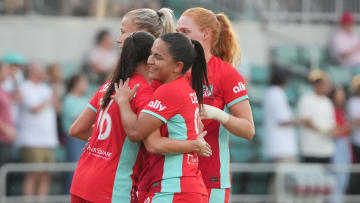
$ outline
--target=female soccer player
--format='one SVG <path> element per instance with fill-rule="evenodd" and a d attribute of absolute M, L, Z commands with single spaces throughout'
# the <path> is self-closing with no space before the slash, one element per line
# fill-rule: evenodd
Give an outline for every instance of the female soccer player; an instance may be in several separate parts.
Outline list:
<path fill-rule="evenodd" d="M 138 91 L 131 103 L 131 108 L 138 113 L 149 100 L 153 91 L 144 75 L 148 75 L 148 67 L 146 63 L 154 40 L 153 36 L 145 32 L 136 32 L 129 36 L 125 41 L 118 65 L 112 76 L 111 80 L 103 85 L 88 104 L 90 112 L 86 109 L 74 123 L 70 130 L 70 135 L 87 139 L 86 129 L 92 130 L 91 138 L 82 155 L 76 168 L 70 192 L 72 201 L 76 203 L 85 201 L 94 202 L 122 202 L 126 203 L 135 202 L 134 189 L 137 180 L 139 165 L 143 158 L 139 152 L 140 148 L 140 143 L 133 143 L 126 135 L 121 124 L 121 119 L 118 107 L 111 96 L 114 92 L 114 83 L 120 79 L 131 78 L 129 85 L 133 87 L 138 83 Z M 198 151 L 200 154 L 207 150 L 206 144 L 200 140 L 185 141 L 173 141 L 165 143 L 170 139 L 161 139 L 157 140 L 157 144 L 167 146 L 166 150 L 176 153 L 180 148 L 186 152 Z M 90 126 L 95 123 L 93 130 Z"/>
<path fill-rule="evenodd" d="M 240 57 L 236 38 L 228 19 L 224 14 L 215 14 L 211 11 L 203 8 L 192 8 L 185 11 L 179 19 L 177 27 L 177 31 L 182 33 L 191 39 L 199 41 L 203 46 L 207 63 L 207 71 L 210 84 L 210 88 L 206 88 L 204 95 L 204 104 L 213 106 L 209 112 L 207 106 L 205 111 L 209 113 L 208 118 L 214 118 L 221 121 L 211 120 L 203 120 L 204 128 L 208 133 L 205 139 L 211 146 L 213 153 L 211 157 L 207 158 L 199 157 L 199 167 L 203 175 L 203 179 L 208 189 L 209 199 L 210 203 L 220 203 L 229 201 L 230 189 L 231 185 L 230 176 L 229 135 L 226 130 L 235 135 L 249 140 L 253 137 L 255 132 L 251 110 L 248 99 L 246 87 L 243 77 L 230 64 Z M 231 111 L 231 115 L 220 112 L 225 108 Z M 219 112 L 213 115 L 212 111 Z"/>
<path fill-rule="evenodd" d="M 117 40 L 121 48 L 122 47 L 124 40 L 132 33 L 136 31 L 145 31 L 150 33 L 157 38 L 162 34 L 175 32 L 175 26 L 173 14 L 172 10 L 167 8 L 161 8 L 160 10 L 156 11 L 146 8 L 142 8 L 140 9 L 136 9 L 129 12 L 125 14 L 122 20 L 121 29 L 121 34 Z"/>
<path fill-rule="evenodd" d="M 166 136 L 173 139 L 180 140 L 193 140 L 198 136 L 200 119 L 199 116 L 199 109 L 203 102 L 203 85 L 207 84 L 206 63 L 203 50 L 200 43 L 196 41 L 191 41 L 183 35 L 179 33 L 169 33 L 163 35 L 154 42 L 148 62 L 150 67 L 149 76 L 151 79 L 159 81 L 162 85 L 157 88 L 154 93 L 151 100 L 148 104 L 141 112 L 139 117 L 132 111 L 130 103 L 131 93 L 126 81 L 123 86 L 121 81 L 115 97 L 116 102 L 118 103 L 121 114 L 123 127 L 128 136 L 139 140 L 144 139 L 148 134 L 161 127 L 162 136 Z M 201 173 L 198 167 L 198 155 L 195 153 L 186 153 L 182 154 L 161 155 L 151 154 L 148 158 L 147 167 L 140 181 L 140 191 L 148 193 L 139 197 L 139 202 L 165 202 L 169 203 L 184 202 L 207 202 L 207 193 L 206 188 L 202 180 Z M 192 75 L 191 87 L 184 74 L 189 70 L 192 65 L 191 77 Z"/>

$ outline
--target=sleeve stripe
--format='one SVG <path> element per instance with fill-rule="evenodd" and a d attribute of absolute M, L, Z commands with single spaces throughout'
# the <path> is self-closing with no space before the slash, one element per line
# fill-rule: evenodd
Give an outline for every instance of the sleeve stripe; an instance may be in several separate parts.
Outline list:
<path fill-rule="evenodd" d="M 146 110 L 142 110 L 141 113 L 146 113 L 154 116 L 159 119 L 165 123 L 168 121 L 163 117 L 151 111 Z"/>
<path fill-rule="evenodd" d="M 94 107 L 89 103 L 88 102 L 87 106 L 96 113 L 97 113 L 97 109 Z"/>
<path fill-rule="evenodd" d="M 229 108 L 233 105 L 241 101 L 248 99 L 248 95 L 244 95 L 244 96 L 238 98 L 234 100 L 227 104 L 228 109 Z"/>

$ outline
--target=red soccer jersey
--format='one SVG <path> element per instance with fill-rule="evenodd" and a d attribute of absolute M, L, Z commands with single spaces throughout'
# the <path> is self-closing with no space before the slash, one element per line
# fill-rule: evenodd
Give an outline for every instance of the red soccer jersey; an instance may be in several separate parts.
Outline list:
<path fill-rule="evenodd" d="M 107 82 L 100 88 L 89 103 L 88 107 L 95 111 L 97 115 L 95 126 L 88 145 L 85 147 L 74 174 L 71 190 L 71 194 L 75 195 L 92 202 L 131 202 L 131 191 L 135 184 L 138 173 L 135 166 L 137 162 L 141 162 L 141 157 L 138 156 L 140 148 L 140 143 L 134 143 L 129 140 L 124 131 L 121 122 L 121 118 L 118 106 L 114 100 L 110 101 L 106 108 L 101 109 L 101 101 L 103 96 L 108 88 L 110 83 Z M 130 80 L 129 85 L 132 89 L 137 84 L 141 84 L 134 98 L 131 102 L 131 106 L 134 111 L 138 113 L 148 102 L 153 92 L 153 88 L 151 88 L 144 77 L 136 73 Z"/>
<path fill-rule="evenodd" d="M 212 149 L 212 156 L 208 157 L 199 157 L 199 167 L 203 175 L 203 179 L 207 188 L 227 188 L 231 187 L 229 141 L 229 133 L 217 120 L 203 120 L 204 130 L 208 132 L 204 139 L 209 143 Z M 207 72 L 210 85 L 210 89 L 205 88 L 204 97 L 204 103 L 226 111 L 233 105 L 248 98 L 245 83 L 243 78 L 234 67 L 218 58 L 214 56 L 212 56 L 207 65 Z"/>
<path fill-rule="evenodd" d="M 161 135 L 166 136 L 172 139 L 181 140 L 193 140 L 198 136 L 199 130 L 199 105 L 197 99 L 196 94 L 189 85 L 188 81 L 183 76 L 174 81 L 162 85 L 156 89 L 150 103 L 140 112 L 149 114 L 154 116 L 161 120 L 166 124 L 161 127 Z M 144 173 L 140 181 L 139 190 L 152 193 L 163 192 L 194 192 L 203 194 L 207 194 L 205 186 L 202 180 L 201 173 L 198 167 L 198 155 L 195 153 L 187 153 L 185 154 L 175 154 L 159 155 L 153 154 L 149 155 Z"/>

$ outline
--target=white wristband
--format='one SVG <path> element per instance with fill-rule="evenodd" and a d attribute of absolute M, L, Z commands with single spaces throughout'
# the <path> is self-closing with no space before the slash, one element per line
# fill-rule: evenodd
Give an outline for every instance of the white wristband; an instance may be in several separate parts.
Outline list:
<path fill-rule="evenodd" d="M 215 107 L 208 105 L 204 104 L 203 106 L 206 113 L 208 119 L 214 119 L 219 121 L 223 124 L 227 122 L 229 120 L 230 116 L 229 114 L 216 107 Z"/>

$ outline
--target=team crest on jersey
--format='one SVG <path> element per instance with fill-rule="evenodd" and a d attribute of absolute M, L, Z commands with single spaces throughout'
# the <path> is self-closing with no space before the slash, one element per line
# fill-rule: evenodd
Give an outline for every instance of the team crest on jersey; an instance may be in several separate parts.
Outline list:
<path fill-rule="evenodd" d="M 237 85 L 233 87 L 233 91 L 234 93 L 238 93 L 243 91 L 246 90 L 246 87 L 244 83 L 240 82 L 239 81 Z"/>
<path fill-rule="evenodd" d="M 210 97 L 212 95 L 213 91 L 213 85 L 210 85 L 210 89 L 206 86 L 204 84 L 203 89 L 203 96 L 206 97 Z"/>

